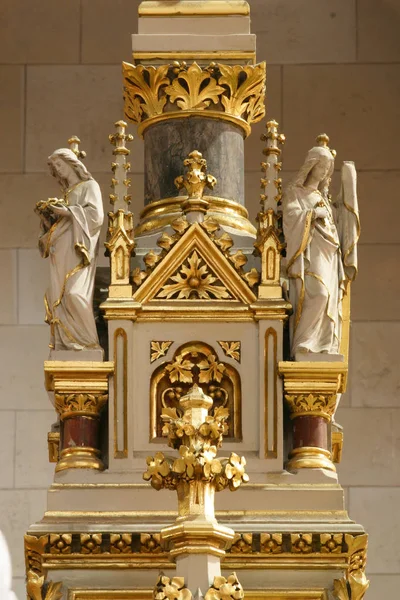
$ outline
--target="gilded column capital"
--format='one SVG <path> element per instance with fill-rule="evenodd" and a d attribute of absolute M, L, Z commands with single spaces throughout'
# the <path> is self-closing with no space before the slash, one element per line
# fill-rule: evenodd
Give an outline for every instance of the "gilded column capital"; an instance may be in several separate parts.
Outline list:
<path fill-rule="evenodd" d="M 60 416 L 61 420 L 65 419 L 72 416 L 93 416 L 97 417 L 100 413 L 108 399 L 108 394 L 102 394 L 74 393 L 70 394 L 66 393 L 55 393 L 55 407 Z"/>
<path fill-rule="evenodd" d="M 336 395 L 316 394 L 309 393 L 311 394 L 296 394 L 294 395 L 286 394 L 285 399 L 290 411 L 290 418 L 294 419 L 301 416 L 318 416 L 322 417 L 328 421 L 330 421 L 336 409 Z"/>
<path fill-rule="evenodd" d="M 201 67 L 195 62 L 189 65 L 184 62 L 175 62 L 170 64 L 146 67 L 142 65 L 135 66 L 129 63 L 123 62 L 123 72 L 125 97 L 125 115 L 131 121 L 139 124 L 139 133 L 142 134 L 148 126 L 164 120 L 194 116 L 206 117 L 233 122 L 242 128 L 246 136 L 250 134 L 252 124 L 262 119 L 265 113 L 266 62 L 255 65 L 231 65 L 211 63 L 206 67 Z"/>

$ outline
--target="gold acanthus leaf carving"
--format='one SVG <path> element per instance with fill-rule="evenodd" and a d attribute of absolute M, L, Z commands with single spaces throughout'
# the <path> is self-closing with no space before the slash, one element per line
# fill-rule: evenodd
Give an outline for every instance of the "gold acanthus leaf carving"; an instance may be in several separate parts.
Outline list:
<path fill-rule="evenodd" d="M 157 360 L 161 357 L 166 355 L 169 349 L 173 342 L 171 341 L 151 341 L 150 352 L 150 362 L 152 363 Z"/>
<path fill-rule="evenodd" d="M 179 381 L 185 383 L 193 383 L 193 377 L 192 370 L 194 366 L 194 363 L 187 359 L 184 359 L 182 355 L 178 355 L 174 361 L 166 366 L 165 368 L 168 373 L 169 379 L 171 383 Z"/>
<path fill-rule="evenodd" d="M 221 382 L 225 369 L 225 367 L 223 363 L 218 362 L 216 355 L 209 354 L 205 359 L 198 363 L 197 367 L 198 366 L 200 370 L 199 379 L 199 383 L 208 383 L 211 381 L 216 381 L 219 383 Z"/>
<path fill-rule="evenodd" d="M 225 90 L 217 82 L 208 71 L 204 71 L 197 63 L 194 63 L 185 70 L 181 70 L 170 86 L 166 87 L 165 91 L 169 96 L 172 103 L 176 102 L 179 107 L 183 110 L 198 109 L 196 110 L 208 108 L 211 103 L 217 104 L 220 96 Z"/>
<path fill-rule="evenodd" d="M 336 395 L 314 394 L 303 394 L 285 395 L 285 398 L 289 406 L 292 418 L 304 414 L 320 416 L 330 419 L 334 413 L 336 408 Z"/>
<path fill-rule="evenodd" d="M 244 592 L 235 572 L 228 576 L 228 578 L 221 576 L 215 576 L 212 587 L 211 586 L 205 595 L 204 600 L 242 600 L 244 597 Z"/>
<path fill-rule="evenodd" d="M 108 398 L 108 394 L 89 394 L 75 393 L 67 394 L 61 393 L 59 394 L 55 394 L 55 406 L 60 415 L 63 416 L 67 413 L 89 413 L 94 415 L 98 415 L 106 402 Z"/>
<path fill-rule="evenodd" d="M 170 578 L 166 576 L 161 572 L 153 592 L 153 600 L 192 600 L 193 597 L 191 591 L 185 587 L 184 577 L 176 577 Z"/>
<path fill-rule="evenodd" d="M 265 113 L 265 63 L 253 66 L 249 65 L 244 67 L 219 64 L 218 66 L 222 75 L 219 79 L 219 83 L 228 87 L 229 91 L 229 96 L 225 95 L 221 96 L 221 101 L 227 113 L 242 117 L 247 113 L 247 119 L 251 122 L 256 122 L 262 119 Z M 245 78 L 242 77 L 245 73 Z"/>
<path fill-rule="evenodd" d="M 240 363 L 241 357 L 241 341 L 218 341 L 218 343 L 221 347 L 225 355 L 235 360 Z"/>
<path fill-rule="evenodd" d="M 177 299 L 203 299 L 207 300 L 214 299 L 219 300 L 233 298 L 224 285 L 218 285 L 218 278 L 213 275 L 209 267 L 198 254 L 197 251 L 193 251 L 186 261 L 182 265 L 177 273 L 170 278 L 174 283 L 164 285 L 158 294 L 156 298 Z"/>
<path fill-rule="evenodd" d="M 27 594 L 29 600 L 61 600 L 63 594 L 61 590 L 62 586 L 61 582 L 54 583 L 50 581 L 45 587 L 45 580 L 44 576 L 39 574 L 32 570 L 29 570 L 27 574 Z M 45 588 L 45 594 L 43 597 L 43 590 Z"/>
<path fill-rule="evenodd" d="M 160 94 L 160 90 L 170 83 L 168 76 L 169 65 L 162 65 L 158 67 L 145 67 L 141 65 L 135 67 L 127 63 L 123 62 L 123 71 L 125 86 L 125 92 L 124 96 L 125 104 L 125 113 L 128 118 L 135 122 L 140 122 L 143 114 L 147 117 L 155 116 L 162 113 L 167 100 L 166 96 Z"/>

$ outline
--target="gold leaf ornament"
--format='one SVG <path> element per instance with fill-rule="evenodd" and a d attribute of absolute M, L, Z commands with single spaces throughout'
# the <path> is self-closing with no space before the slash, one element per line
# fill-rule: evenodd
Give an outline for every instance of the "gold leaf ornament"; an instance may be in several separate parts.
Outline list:
<path fill-rule="evenodd" d="M 203 71 L 197 63 L 192 63 L 187 70 L 181 70 L 172 84 L 165 88 L 166 93 L 170 96 L 170 100 L 172 103 L 176 102 L 178 107 L 183 110 L 201 109 L 205 109 L 209 107 L 211 103 L 217 104 L 220 96 L 225 90 L 217 82 L 208 71 Z"/>
<path fill-rule="evenodd" d="M 150 361 L 151 363 L 155 361 L 159 358 L 166 355 L 168 350 L 173 342 L 171 341 L 152 341 L 151 344 L 151 348 Z"/>
<path fill-rule="evenodd" d="M 149 456 L 146 460 L 148 466 L 147 470 L 143 475 L 143 479 L 151 482 L 152 487 L 158 490 L 162 488 L 164 483 L 164 479 L 170 474 L 170 466 L 165 457 L 163 453 L 159 452 L 155 454 L 154 458 Z"/>
<path fill-rule="evenodd" d="M 184 577 L 174 577 L 170 579 L 161 572 L 153 592 L 153 600 L 192 600 L 192 594 L 189 589 L 185 587 Z"/>
<path fill-rule="evenodd" d="M 168 372 L 171 383 L 179 381 L 183 383 L 193 383 L 193 376 L 191 370 L 194 366 L 194 363 L 187 359 L 184 360 L 182 355 L 178 355 L 175 360 L 175 361 L 170 364 L 166 365 L 165 369 Z"/>
<path fill-rule="evenodd" d="M 167 76 L 169 65 L 162 65 L 158 67 L 145 67 L 142 65 L 135 67 L 127 63 L 123 62 L 123 72 L 125 87 L 125 92 L 124 96 L 125 104 L 125 114 L 130 120 L 139 123 L 144 113 L 147 117 L 162 114 L 167 99 L 165 95 L 160 95 L 160 90 L 171 82 Z"/>
<path fill-rule="evenodd" d="M 217 357 L 211 354 L 206 359 L 199 362 L 197 366 L 198 366 L 200 370 L 199 377 L 199 383 L 208 383 L 211 381 L 216 381 L 220 383 L 226 368 L 223 363 L 218 362 Z"/>
<path fill-rule="evenodd" d="M 241 358 L 241 341 L 218 341 L 218 343 L 224 351 L 225 355 L 239 362 Z"/>
<path fill-rule="evenodd" d="M 246 112 L 249 122 L 257 122 L 262 119 L 265 113 L 265 63 L 253 66 L 249 65 L 244 67 L 219 64 L 218 66 L 222 75 L 219 79 L 219 83 L 226 86 L 230 90 L 229 98 L 226 94 L 221 97 L 221 101 L 227 113 L 243 118 L 245 118 Z M 242 78 L 244 72 L 246 77 Z"/>
<path fill-rule="evenodd" d="M 236 573 L 232 573 L 228 578 L 221 576 L 215 576 L 212 587 L 207 592 L 205 596 L 205 600 L 242 600 L 244 597 L 244 591 L 237 577 Z"/>
<path fill-rule="evenodd" d="M 249 481 L 249 477 L 245 470 L 246 460 L 243 456 L 239 457 L 236 453 L 231 453 L 228 461 L 225 467 L 225 475 L 229 482 L 229 488 L 233 491 L 237 489 L 242 483 L 246 483 Z"/>

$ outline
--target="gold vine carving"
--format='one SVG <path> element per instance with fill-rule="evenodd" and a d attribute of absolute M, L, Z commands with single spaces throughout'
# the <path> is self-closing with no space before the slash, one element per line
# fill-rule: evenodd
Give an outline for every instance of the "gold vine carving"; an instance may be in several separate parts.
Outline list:
<path fill-rule="evenodd" d="M 218 343 L 221 347 L 225 355 L 235 360 L 240 363 L 241 357 L 241 341 L 218 341 Z"/>
<path fill-rule="evenodd" d="M 205 595 L 205 600 L 242 600 L 244 597 L 244 591 L 237 577 L 236 573 L 232 573 L 228 578 L 221 576 L 215 576 L 214 578 L 213 585 L 209 589 Z"/>
<path fill-rule="evenodd" d="M 169 349 L 173 342 L 171 341 L 151 341 L 150 348 L 150 362 L 152 363 L 162 357 L 166 355 Z"/>
<path fill-rule="evenodd" d="M 348 550 L 349 560 L 347 573 L 340 579 L 334 581 L 334 593 L 337 600 L 362 600 L 369 586 L 369 582 L 365 574 L 368 539 L 368 535 L 353 536 L 347 533 L 344 537 Z"/>
<path fill-rule="evenodd" d="M 138 123 L 166 114 L 175 108 L 188 112 L 201 111 L 204 115 L 209 110 L 214 108 L 242 122 L 246 121 L 249 125 L 262 119 L 265 113 L 265 96 L 266 66 L 264 62 L 254 66 L 234 66 L 211 63 L 208 67 L 202 68 L 195 62 L 188 66 L 184 63 L 176 63 L 154 67 L 136 66 L 123 62 L 125 113 L 129 120 Z"/>

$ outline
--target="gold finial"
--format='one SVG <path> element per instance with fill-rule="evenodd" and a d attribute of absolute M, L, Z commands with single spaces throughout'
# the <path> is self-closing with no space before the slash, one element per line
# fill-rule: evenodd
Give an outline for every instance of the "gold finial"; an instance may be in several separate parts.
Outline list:
<path fill-rule="evenodd" d="M 114 124 L 117 130 L 116 133 L 109 135 L 109 141 L 116 148 L 112 151 L 114 155 L 123 154 L 127 155 L 131 152 L 125 147 L 125 142 L 130 142 L 134 139 L 132 134 L 126 134 L 127 123 L 123 120 L 119 120 Z"/>
<path fill-rule="evenodd" d="M 79 159 L 84 159 L 86 156 L 86 152 L 82 150 L 79 149 L 79 145 L 81 141 L 77 136 L 73 136 L 69 138 L 67 143 L 69 144 L 70 148 L 74 153 L 77 157 Z"/>
<path fill-rule="evenodd" d="M 335 158 L 337 154 L 336 150 L 330 148 L 329 145 L 330 140 L 329 136 L 325 133 L 322 133 L 317 136 L 316 140 L 317 146 L 324 147 L 329 150 L 334 158 Z"/>
<path fill-rule="evenodd" d="M 263 212 L 269 208 L 275 209 L 276 204 L 280 202 L 282 195 L 282 181 L 279 175 L 282 165 L 279 159 L 282 151 L 280 146 L 284 144 L 286 139 L 284 134 L 278 132 L 278 123 L 274 120 L 269 120 L 266 125 L 267 133 L 261 136 L 261 140 L 267 143 L 263 153 L 267 157 L 266 161 L 261 163 L 261 167 L 264 175 L 261 179 L 261 188 L 264 192 L 260 195 L 261 201 Z"/>
<path fill-rule="evenodd" d="M 187 173 L 176 178 L 174 182 L 178 189 L 186 188 L 188 199 L 183 203 L 182 208 L 183 212 L 187 213 L 192 211 L 206 213 L 209 203 L 203 197 L 205 187 L 213 189 L 217 182 L 217 180 L 214 176 L 207 174 L 207 162 L 199 151 L 195 150 L 188 155 L 184 162 L 184 166 L 188 167 Z"/>

